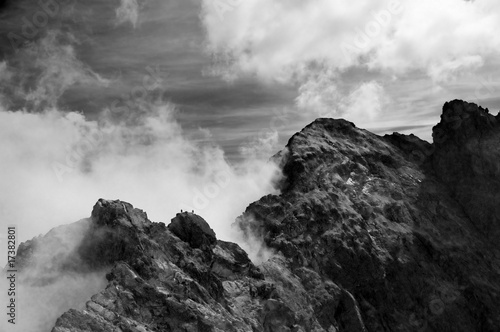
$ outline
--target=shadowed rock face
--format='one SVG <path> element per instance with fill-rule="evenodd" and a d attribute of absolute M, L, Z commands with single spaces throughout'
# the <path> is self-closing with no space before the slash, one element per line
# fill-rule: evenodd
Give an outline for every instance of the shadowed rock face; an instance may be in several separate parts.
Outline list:
<path fill-rule="evenodd" d="M 358 310 L 368 331 L 498 331 L 500 327 L 500 253 L 497 238 L 499 233 L 500 201 L 499 193 L 500 139 L 499 117 L 475 105 L 456 100 L 444 105 L 442 120 L 434 129 L 434 143 L 430 144 L 410 135 L 393 134 L 380 137 L 342 120 L 318 119 L 291 138 L 285 150 L 274 157 L 281 165 L 285 174 L 280 195 L 269 195 L 250 205 L 237 223 L 246 232 L 260 234 L 268 246 L 288 258 L 291 271 L 307 267 L 335 284 L 345 293 L 341 298 L 354 302 L 351 312 Z M 346 304 L 330 307 L 330 314 L 336 322 L 322 321 L 322 327 L 336 326 L 342 331 L 357 331 L 356 323 L 337 316 L 346 312 Z"/>
<path fill-rule="evenodd" d="M 500 118 L 477 106 L 459 100 L 444 105 L 441 121 L 434 129 L 434 143 L 430 144 L 410 135 L 393 134 L 379 137 L 344 120 L 318 119 L 293 136 L 284 150 L 272 158 L 284 169 L 280 195 L 268 195 L 251 204 L 235 224 L 246 234 L 260 237 L 276 255 L 256 267 L 237 244 L 217 240 L 215 233 L 201 217 L 191 213 L 178 213 L 168 226 L 148 221 L 146 213 L 125 202 L 98 200 L 89 220 L 60 228 L 59 232 L 81 233 L 81 244 L 60 259 L 59 269 L 76 273 L 107 270 L 108 286 L 87 302 L 85 310 L 69 310 L 57 320 L 52 332 L 109 331 L 416 331 L 499 331 L 500 324 L 500 249 L 495 237 L 499 235 Z M 53 231 L 46 236 L 22 245 L 17 253 L 22 266 L 30 266 L 32 252 L 45 241 L 57 241 Z"/>
<path fill-rule="evenodd" d="M 453 197 L 463 207 L 464 211 L 480 232 L 494 244 L 499 245 L 500 227 L 500 115 L 495 116 L 491 115 L 488 110 L 473 104 L 455 100 L 444 105 L 440 123 L 432 129 L 436 148 L 432 159 L 433 167 L 439 177 L 449 188 Z"/>
<path fill-rule="evenodd" d="M 168 226 L 168 229 L 182 240 L 188 243 L 194 248 L 205 248 L 209 247 L 217 242 L 215 233 L 206 222 L 201 217 L 186 212 L 177 215 Z"/>

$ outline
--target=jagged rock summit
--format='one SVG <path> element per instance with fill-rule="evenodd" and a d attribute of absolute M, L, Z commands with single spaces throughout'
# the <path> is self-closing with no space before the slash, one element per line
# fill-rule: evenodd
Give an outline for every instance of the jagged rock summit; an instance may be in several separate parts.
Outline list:
<path fill-rule="evenodd" d="M 186 212 L 177 214 L 168 225 L 149 221 L 145 213 L 124 202 L 99 200 L 93 209 L 91 218 L 53 231 L 20 247 L 18 256 L 24 267 L 32 264 L 32 252 L 46 242 L 63 241 L 59 234 L 80 234 L 78 246 L 55 260 L 60 271 L 88 272 L 106 270 L 108 283 L 106 288 L 92 297 L 83 310 L 69 310 L 57 320 L 52 332 L 115 331 L 302 331 L 500 331 L 500 246 L 498 242 L 500 208 L 500 115 L 494 116 L 476 105 L 456 100 L 444 105 L 440 123 L 433 129 L 435 141 L 431 144 L 411 135 L 392 134 L 380 137 L 344 120 L 318 119 L 293 136 L 284 150 L 273 157 L 283 170 L 280 195 L 268 195 L 251 204 L 235 223 L 244 233 L 261 239 L 275 255 L 257 266 L 237 244 L 221 241 L 202 217 Z"/>
<path fill-rule="evenodd" d="M 500 329 L 500 312 L 497 305 L 500 301 L 500 248 L 494 235 L 499 231 L 500 202 L 498 170 L 500 166 L 499 149 L 500 130 L 498 119 L 476 105 L 456 100 L 444 105 L 441 121 L 434 129 L 435 142 L 430 144 L 410 135 L 393 134 L 380 137 L 343 120 L 318 119 L 290 139 L 285 150 L 276 156 L 285 174 L 280 195 L 269 195 L 250 205 L 238 222 L 243 231 L 261 234 L 266 244 L 289 259 L 291 270 L 307 267 L 352 294 L 368 331 L 496 331 Z M 340 322 L 335 326 L 342 330 L 357 331 L 349 324 Z"/>
<path fill-rule="evenodd" d="M 71 310 L 62 315 L 57 321 L 53 331 L 223 331 L 252 330 L 251 326 L 260 324 L 255 311 L 244 312 L 241 306 L 235 307 L 235 301 L 252 303 L 251 287 L 259 288 L 263 282 L 263 275 L 252 263 L 245 252 L 238 245 L 217 240 L 209 225 L 200 217 L 191 213 L 177 214 L 168 228 L 162 223 L 151 223 L 145 213 L 122 201 L 108 201 L 100 199 L 93 209 L 90 228 L 78 249 L 78 255 L 83 264 L 95 269 L 109 267 L 110 271 L 107 275 L 108 286 L 88 302 L 84 311 Z M 240 298 L 230 298 L 227 291 L 238 292 Z M 231 283 L 225 285 L 226 280 Z"/>
<path fill-rule="evenodd" d="M 498 247 L 500 232 L 500 113 L 496 116 L 491 115 L 488 110 L 471 103 L 455 100 L 444 105 L 440 123 L 433 128 L 435 150 L 432 156 L 432 167 L 439 179 L 450 189 L 452 197 L 461 205 L 470 220 L 491 243 Z"/>
<path fill-rule="evenodd" d="M 176 216 L 169 225 L 168 229 L 182 240 L 190 244 L 194 248 L 202 248 L 209 247 L 217 242 L 216 235 L 215 233 L 204 219 L 192 213 L 185 212 L 176 215 Z"/>

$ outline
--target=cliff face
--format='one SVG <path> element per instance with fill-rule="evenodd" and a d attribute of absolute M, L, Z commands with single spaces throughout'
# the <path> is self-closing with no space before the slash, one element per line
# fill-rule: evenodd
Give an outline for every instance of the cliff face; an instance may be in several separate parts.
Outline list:
<path fill-rule="evenodd" d="M 500 163 L 500 113 L 495 117 L 486 110 L 476 105 L 459 101 L 453 101 L 444 105 L 441 123 L 433 128 L 433 134 L 436 150 L 432 157 L 433 168 L 441 181 L 446 184 L 452 193 L 452 197 L 463 207 L 464 211 L 482 234 L 495 245 L 500 234 Z"/>
<path fill-rule="evenodd" d="M 270 195 L 250 205 L 238 222 L 244 231 L 260 233 L 268 246 L 288 257 L 291 270 L 305 267 L 332 281 L 344 291 L 353 295 L 367 331 L 498 331 L 500 327 L 500 249 L 497 238 L 500 227 L 500 171 L 500 118 L 475 105 L 456 100 L 444 105 L 441 122 L 433 129 L 435 142 L 431 145 L 415 137 L 396 134 L 380 137 L 342 120 L 318 119 L 291 138 L 286 149 L 274 158 L 280 161 L 286 176 L 279 196 Z M 358 331 L 352 324 L 335 319 L 340 331 Z M 336 317 L 343 311 L 337 306 L 329 315 Z"/>
<path fill-rule="evenodd" d="M 500 118 L 473 104 L 454 101 L 444 105 L 441 122 L 434 128 L 434 143 L 430 144 L 415 137 L 396 134 L 380 137 L 342 120 L 318 119 L 293 136 L 284 150 L 274 157 L 284 171 L 280 195 L 268 195 L 251 204 L 235 223 L 246 235 L 259 236 L 275 255 L 257 267 L 237 244 L 221 241 L 201 217 L 190 213 L 178 213 L 169 225 L 149 221 L 145 213 L 124 202 L 98 200 L 90 219 L 59 228 L 59 233 L 66 231 L 81 234 L 81 245 L 52 259 L 60 271 L 79 273 L 106 271 L 107 286 L 88 301 L 84 309 L 67 311 L 56 322 L 53 332 L 101 331 L 435 331 L 498 331 L 500 327 L 500 249 L 498 242 L 500 209 Z M 19 262 L 26 268 L 33 264 L 32 251 L 45 242 L 58 242 L 52 231 L 47 236 L 22 245 L 18 252 Z"/>

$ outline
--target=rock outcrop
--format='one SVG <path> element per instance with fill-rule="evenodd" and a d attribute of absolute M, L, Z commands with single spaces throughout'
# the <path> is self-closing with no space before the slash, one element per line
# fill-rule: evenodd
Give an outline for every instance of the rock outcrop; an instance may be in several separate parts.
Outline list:
<path fill-rule="evenodd" d="M 317 274 L 305 267 L 299 276 L 291 272 L 284 257 L 276 257 L 257 267 L 249 260 L 247 253 L 236 244 L 218 240 L 210 227 L 200 216 L 186 212 L 177 214 L 168 225 L 149 221 L 146 214 L 128 203 L 100 199 L 94 207 L 88 229 L 72 258 L 80 262 L 78 269 L 93 270 L 109 269 L 107 288 L 90 298 L 84 310 L 69 310 L 57 320 L 52 332 L 103 331 L 305 331 L 322 331 L 321 327 L 309 298 L 308 291 L 315 291 L 317 300 L 335 305 L 343 295 L 340 289 L 330 282 L 326 282 Z M 343 318 L 360 320 L 353 306 L 347 305 Z M 312 284 L 303 285 L 304 277 Z M 352 304 L 353 298 L 343 302 Z"/>
<path fill-rule="evenodd" d="M 441 181 L 445 183 L 452 193 L 452 197 L 459 202 L 467 215 L 485 237 L 489 239 L 493 245 L 498 244 L 498 238 L 500 234 L 500 142 L 500 113 L 496 117 L 490 114 L 488 109 L 484 109 L 474 104 L 455 100 L 444 105 L 440 123 L 432 129 L 436 148 L 432 158 L 433 167 Z"/>
<path fill-rule="evenodd" d="M 499 331 L 500 324 L 500 247 L 496 241 L 500 227 L 500 171 L 500 118 L 473 104 L 457 100 L 444 104 L 442 120 L 434 129 L 434 143 L 430 144 L 410 135 L 393 134 L 380 137 L 343 120 L 318 119 L 291 138 L 285 150 L 273 158 L 280 163 L 285 174 L 280 195 L 269 195 L 250 205 L 237 223 L 244 232 L 259 233 L 267 245 L 287 258 L 291 271 L 307 268 L 337 285 L 352 303 L 352 311 L 359 311 L 367 331 Z M 343 331 L 362 331 L 356 323 L 337 317 L 346 310 L 343 305 L 330 307 L 329 314 L 336 322 L 323 321 L 322 327 L 327 330 L 333 326 Z"/>
<path fill-rule="evenodd" d="M 456 100 L 445 104 L 441 121 L 434 129 L 434 142 L 430 144 L 412 135 L 393 134 L 380 137 L 343 120 L 318 119 L 293 136 L 284 150 L 273 157 L 283 170 L 280 195 L 268 195 L 251 204 L 235 223 L 246 235 L 260 238 L 275 255 L 257 266 L 237 244 L 218 240 L 215 233 L 201 217 L 187 212 L 177 214 L 168 225 L 149 221 L 144 212 L 125 202 L 98 200 L 90 218 L 22 245 L 18 252 L 18 260 L 24 269 L 34 264 L 33 251 L 46 242 L 62 241 L 55 233 L 79 234 L 79 245 L 51 259 L 59 271 L 78 273 L 106 271 L 107 286 L 88 301 L 83 310 L 71 309 L 58 318 L 52 332 L 112 331 L 298 331 L 499 331 L 500 324 L 500 246 L 496 240 L 500 232 L 500 118 L 473 104 Z"/>

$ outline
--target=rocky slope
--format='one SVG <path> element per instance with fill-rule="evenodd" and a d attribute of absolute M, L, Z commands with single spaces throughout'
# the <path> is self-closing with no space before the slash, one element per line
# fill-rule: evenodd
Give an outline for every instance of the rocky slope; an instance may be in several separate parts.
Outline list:
<path fill-rule="evenodd" d="M 42 283 L 48 283 L 60 273 L 82 274 L 106 271 L 107 286 L 88 301 L 83 309 L 68 311 L 58 318 L 52 332 L 109 331 L 375 331 L 500 331 L 500 245 L 496 239 L 500 230 L 500 114 L 495 117 L 480 107 L 460 101 L 453 101 L 444 105 L 441 121 L 434 129 L 434 143 L 430 144 L 415 137 L 396 134 L 380 137 L 342 120 L 318 119 L 293 136 L 284 150 L 272 158 L 282 166 L 284 176 L 280 183 L 281 194 L 266 196 L 249 206 L 235 224 L 246 234 L 260 237 L 275 255 L 257 267 L 237 244 L 221 241 L 201 217 L 190 213 L 178 213 L 169 225 L 149 221 L 145 213 L 124 202 L 99 200 L 93 209 L 91 218 L 59 229 L 20 246 L 17 259 L 26 271 L 37 262 L 32 253 L 39 247 L 62 240 L 57 234 L 79 234 L 79 246 L 50 258 L 52 276 Z"/>
<path fill-rule="evenodd" d="M 291 138 L 285 150 L 275 157 L 281 164 L 286 176 L 279 196 L 271 195 L 251 204 L 238 223 L 244 231 L 260 233 L 267 245 L 287 257 L 291 271 L 303 268 L 311 269 L 353 296 L 366 329 L 370 331 L 500 331 L 500 246 L 497 240 L 500 229 L 500 118 L 473 104 L 456 100 L 444 105 L 440 123 L 433 128 L 434 144 L 429 144 L 415 137 L 396 134 L 380 137 L 361 129 L 344 120 L 318 119 Z M 356 331 L 361 330 L 337 316 L 343 311 L 337 307 L 331 309 L 330 315 L 341 331 Z M 314 309 L 319 312 L 323 308 L 321 304 Z M 328 329 L 329 321 L 321 326 Z"/>

